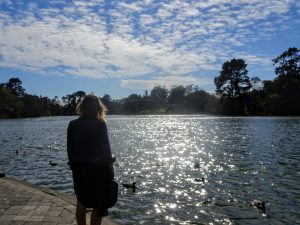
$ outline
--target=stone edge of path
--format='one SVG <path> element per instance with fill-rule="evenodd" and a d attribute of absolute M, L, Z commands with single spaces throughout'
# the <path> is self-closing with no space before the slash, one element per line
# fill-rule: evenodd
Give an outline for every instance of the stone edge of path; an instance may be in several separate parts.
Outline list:
<path fill-rule="evenodd" d="M 28 191 L 35 194 L 44 196 L 56 203 L 63 206 L 64 207 L 68 210 L 74 213 L 75 212 L 76 204 L 76 197 L 69 194 L 63 193 L 44 187 L 32 184 L 26 181 L 16 180 L 18 179 L 4 176 L 6 177 L 0 177 L 0 181 L 2 180 L 16 184 L 17 186 L 21 186 Z M 104 225 L 118 225 L 116 222 L 112 221 L 110 217 L 104 217 L 102 223 Z"/>

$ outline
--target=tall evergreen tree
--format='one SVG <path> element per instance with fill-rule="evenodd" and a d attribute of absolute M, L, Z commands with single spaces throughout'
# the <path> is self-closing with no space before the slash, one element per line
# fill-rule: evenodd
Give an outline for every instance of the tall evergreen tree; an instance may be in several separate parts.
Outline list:
<path fill-rule="evenodd" d="M 232 59 L 231 61 L 227 61 L 223 64 L 222 69 L 219 76 L 215 77 L 214 82 L 216 86 L 216 93 L 219 98 L 220 96 L 220 100 L 222 111 L 222 113 L 233 115 L 245 115 L 245 100 L 244 98 L 246 93 L 248 93 L 251 88 L 251 83 L 249 78 L 247 74 L 248 74 L 247 65 L 243 59 Z"/>
<path fill-rule="evenodd" d="M 300 53 L 299 55 L 300 50 L 294 47 L 293 48 L 289 48 L 286 52 L 285 50 L 281 55 L 274 59 L 273 60 L 274 65 L 276 66 L 275 71 L 276 75 L 281 76 L 300 76 Z"/>
<path fill-rule="evenodd" d="M 247 65 L 243 59 L 232 59 L 231 61 L 227 61 L 223 64 L 222 69 L 220 72 L 220 76 L 216 77 L 215 76 L 214 82 L 216 86 L 216 93 L 218 96 L 227 98 L 232 99 L 236 99 L 240 97 L 244 93 L 248 92 L 251 87 L 251 83 L 249 78 L 247 74 L 248 74 Z"/>
<path fill-rule="evenodd" d="M 13 94 L 18 97 L 23 97 L 25 93 L 25 89 L 22 86 L 22 81 L 18 78 L 10 78 L 8 82 L 6 84 L 5 82 L 5 87 L 11 91 L 12 93 Z"/>
<path fill-rule="evenodd" d="M 294 47 L 284 51 L 284 52 L 273 60 L 275 67 L 276 65 L 275 72 L 277 77 L 272 81 L 265 83 L 264 90 L 266 97 L 266 104 L 268 111 L 266 113 L 276 115 L 300 115 L 300 100 L 299 102 L 300 94 L 300 50 Z"/>

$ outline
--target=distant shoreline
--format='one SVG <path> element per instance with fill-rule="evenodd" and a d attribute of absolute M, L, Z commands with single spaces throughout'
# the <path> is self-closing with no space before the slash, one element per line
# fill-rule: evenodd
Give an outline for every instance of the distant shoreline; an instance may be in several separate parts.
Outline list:
<path fill-rule="evenodd" d="M 179 114 L 180 113 L 176 114 L 111 114 L 107 115 L 107 117 L 114 116 L 193 116 L 212 117 L 221 117 L 225 118 L 229 117 L 236 118 L 257 118 L 262 117 L 264 118 L 269 117 L 274 118 L 278 117 L 283 118 L 300 118 L 300 115 L 225 115 L 205 114 L 183 114 L 185 113 Z M 25 117 L 5 118 L 0 118 L 0 122 L 2 120 L 6 120 L 25 119 L 33 119 L 42 118 L 61 117 L 78 117 L 78 115 L 54 115 L 53 116 L 49 116 L 29 117 Z"/>

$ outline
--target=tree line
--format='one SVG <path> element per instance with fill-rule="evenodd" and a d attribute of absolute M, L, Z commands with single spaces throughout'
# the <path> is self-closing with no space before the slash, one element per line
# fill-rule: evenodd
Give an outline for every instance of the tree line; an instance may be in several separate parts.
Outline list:
<path fill-rule="evenodd" d="M 272 80 L 266 80 L 262 81 L 259 77 L 249 77 L 247 67 L 245 60 L 233 58 L 229 61 L 224 62 L 218 77 L 213 78 L 216 88 L 215 94 L 211 94 L 201 89 L 196 85 L 191 84 L 186 86 L 180 85 L 171 87 L 169 89 L 164 86 L 156 86 L 149 92 L 145 91 L 144 95 L 132 94 L 125 98 L 118 100 L 114 100 L 107 94 L 100 98 L 109 110 L 109 114 L 195 114 L 200 113 L 204 114 L 241 116 L 250 115 L 300 115 L 300 50 L 294 47 L 287 50 L 273 60 L 276 77 Z M 60 100 L 57 96 L 52 99 L 51 98 L 28 94 L 22 86 L 22 81 L 18 78 L 11 78 L 8 82 L 0 84 L 0 118 L 36 117 L 41 116 L 72 115 L 76 114 L 76 106 L 87 94 L 83 91 L 79 91 L 63 96 Z"/>
<path fill-rule="evenodd" d="M 216 95 L 219 100 L 219 105 L 221 114 L 236 115 L 300 115 L 300 53 L 299 55 L 300 50 L 294 47 L 295 48 L 290 48 L 273 60 L 273 64 L 275 67 L 276 78 L 272 80 L 261 81 L 259 77 L 255 77 L 249 78 L 248 74 L 247 65 L 243 59 L 233 59 L 223 64 L 222 69 L 219 76 L 215 77 Z"/>

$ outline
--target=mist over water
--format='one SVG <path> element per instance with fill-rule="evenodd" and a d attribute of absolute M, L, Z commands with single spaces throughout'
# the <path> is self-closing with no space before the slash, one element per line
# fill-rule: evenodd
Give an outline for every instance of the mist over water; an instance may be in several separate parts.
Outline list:
<path fill-rule="evenodd" d="M 107 123 L 112 151 L 117 158 L 115 165 L 115 174 L 117 182 L 136 182 L 137 188 L 135 193 L 123 189 L 120 184 L 119 201 L 110 211 L 111 218 L 122 224 L 288 224 L 300 224 L 300 118 L 270 117 L 248 117 L 242 118 L 195 116 L 168 116 L 108 116 Z M 76 117 L 49 117 L 45 118 L 0 120 L 0 170 L 5 171 L 6 175 L 63 192 L 74 194 L 71 173 L 67 165 L 66 142 L 66 134 L 68 122 Z M 250 205 L 253 198 L 266 202 L 266 214 Z M 49 166 L 49 160 L 59 164 L 54 167 Z M 197 162 L 200 168 L 194 168 Z M 15 154 L 18 149 L 21 154 Z"/>

